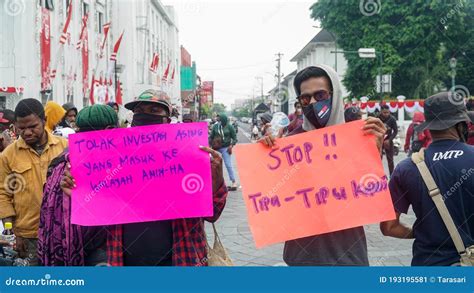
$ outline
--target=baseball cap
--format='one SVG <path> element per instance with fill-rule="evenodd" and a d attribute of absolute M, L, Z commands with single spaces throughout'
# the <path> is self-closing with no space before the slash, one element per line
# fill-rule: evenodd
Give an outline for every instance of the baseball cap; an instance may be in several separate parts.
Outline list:
<path fill-rule="evenodd" d="M 125 108 L 129 110 L 133 111 L 135 107 L 142 103 L 156 103 L 161 105 L 168 111 L 168 115 L 172 113 L 171 98 L 164 92 L 160 90 L 157 90 L 149 89 L 140 94 L 135 100 L 124 105 Z"/>

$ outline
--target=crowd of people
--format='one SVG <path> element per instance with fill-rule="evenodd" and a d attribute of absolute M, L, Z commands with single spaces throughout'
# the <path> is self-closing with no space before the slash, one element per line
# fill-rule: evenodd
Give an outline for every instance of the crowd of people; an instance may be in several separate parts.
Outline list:
<path fill-rule="evenodd" d="M 225 114 L 219 114 L 217 123 L 212 126 L 209 137 L 209 146 L 200 149 L 210 154 L 214 213 L 212 217 L 169 220 L 98 227 L 77 226 L 71 223 L 71 195 L 76 183 L 71 175 L 67 137 L 74 132 L 98 131 L 126 126 L 133 127 L 171 123 L 175 114 L 168 95 L 162 91 L 146 90 L 133 101 L 125 104 L 125 108 L 133 112 L 133 118 L 129 126 L 118 120 L 119 105 L 115 104 L 88 106 L 79 111 L 73 104 L 60 105 L 51 101 L 44 106 L 36 99 L 22 99 L 13 111 L 3 110 L 0 117 L 1 136 L 0 173 L 0 187 L 0 216 L 4 224 L 12 223 L 16 239 L 14 247 L 20 257 L 28 260 L 29 265 L 58 266 L 87 266 L 104 264 L 115 266 L 206 266 L 208 261 L 207 241 L 204 229 L 204 221 L 215 222 L 224 210 L 228 189 L 224 179 L 222 161 L 226 167 L 230 182 L 230 189 L 237 189 L 237 183 L 231 160 L 234 146 L 237 142 L 236 131 Z M 412 265 L 465 265 L 474 255 L 474 179 L 474 147 L 468 144 L 473 142 L 473 117 L 464 104 L 450 103 L 449 92 L 442 92 L 425 100 L 425 116 L 417 112 L 408 130 L 405 149 L 409 156 L 395 167 L 393 157 L 393 141 L 399 128 L 388 107 L 382 107 L 379 117 L 367 117 L 362 130 L 377 146 L 381 154 L 386 153 L 391 176 L 389 186 L 397 218 L 379 225 L 383 235 L 414 240 Z M 262 125 L 258 142 L 271 148 L 281 138 L 362 119 L 362 111 L 357 107 L 344 109 L 339 77 L 331 67 L 321 65 L 304 68 L 295 76 L 294 87 L 298 97 L 294 113 L 290 115 L 290 125 L 276 136 L 268 128 L 272 115 L 261 115 Z M 283 260 L 290 266 L 369 266 L 366 235 L 363 226 L 334 232 L 287 241 L 283 253 Z M 400 222 L 400 214 L 407 213 L 411 205 L 417 219 L 412 228 Z M 433 179 L 429 182 L 425 179 L 427 175 L 422 166 L 426 167 Z M 438 205 L 440 196 L 447 209 L 442 210 Z M 183 122 L 192 122 L 192 117 L 183 117 Z M 446 224 L 446 218 L 451 218 L 452 225 Z M 365 151 L 355 149 L 354 154 Z"/>

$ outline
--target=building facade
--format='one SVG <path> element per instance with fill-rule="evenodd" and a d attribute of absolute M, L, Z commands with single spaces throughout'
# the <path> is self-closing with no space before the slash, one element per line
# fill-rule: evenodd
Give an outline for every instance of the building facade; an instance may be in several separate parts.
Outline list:
<path fill-rule="evenodd" d="M 20 98 L 37 98 L 44 103 L 48 100 L 53 100 L 59 103 L 73 102 L 79 109 L 89 104 L 92 79 L 103 90 L 98 92 L 96 86 L 93 94 L 94 102 L 104 102 L 104 90 L 108 100 L 115 100 L 116 86 L 121 83 L 123 104 L 130 101 L 143 90 L 151 88 L 164 90 L 168 92 L 174 104 L 180 109 L 180 62 L 179 33 L 176 16 L 172 7 L 163 5 L 159 0 L 140 0 L 136 1 L 118 0 L 28 0 L 22 1 L 0 0 L 0 29 L 0 107 L 13 109 Z M 59 44 L 69 14 L 69 7 L 72 3 L 71 14 L 64 45 Z M 111 61 L 114 46 L 123 32 L 123 37 L 115 62 Z M 155 71 L 149 69 L 155 53 L 159 55 L 159 63 Z M 88 15 L 86 29 L 82 30 L 85 16 Z M 78 47 L 79 36 L 83 36 L 81 46 Z M 163 82 L 163 76 L 168 68 L 167 79 Z M 106 28 L 111 23 L 104 43 Z M 53 79 L 53 69 L 57 70 Z"/>
<path fill-rule="evenodd" d="M 341 81 L 342 81 L 348 68 L 348 64 L 343 54 L 337 53 L 339 54 L 333 53 L 336 49 L 336 36 L 330 32 L 324 29 L 323 29 L 315 35 L 311 41 L 300 50 L 290 61 L 297 63 L 297 70 L 298 72 L 309 66 L 313 66 L 318 64 L 322 64 L 330 66 L 336 70 Z M 349 91 L 342 85 L 342 95 L 347 96 Z M 291 99 L 290 104 L 291 106 Z"/>

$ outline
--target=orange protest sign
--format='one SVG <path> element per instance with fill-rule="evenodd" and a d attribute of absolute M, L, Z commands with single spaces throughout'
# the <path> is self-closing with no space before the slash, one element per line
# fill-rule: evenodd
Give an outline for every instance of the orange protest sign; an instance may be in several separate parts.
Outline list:
<path fill-rule="evenodd" d="M 299 238 L 331 232 L 373 223 L 394 219 L 395 215 L 382 162 L 373 137 L 364 135 L 362 130 L 363 120 L 317 130 L 277 140 L 277 148 L 269 148 L 259 143 L 236 146 L 235 151 L 240 178 L 250 226 L 257 247 Z"/>

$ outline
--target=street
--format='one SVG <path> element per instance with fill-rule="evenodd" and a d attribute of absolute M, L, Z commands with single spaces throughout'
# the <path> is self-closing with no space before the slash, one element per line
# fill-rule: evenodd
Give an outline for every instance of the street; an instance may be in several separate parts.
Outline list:
<path fill-rule="evenodd" d="M 283 243 L 269 246 L 259 249 L 256 248 L 247 222 L 247 214 L 240 187 L 237 191 L 229 192 L 226 206 L 221 216 L 216 225 L 221 240 L 230 255 L 235 265 L 240 266 L 286 266 L 282 259 L 283 251 Z M 378 224 L 365 226 L 368 248 L 369 261 L 371 266 L 409 266 L 411 262 L 413 240 L 403 240 L 383 236 L 380 231 Z M 239 143 L 250 143 L 250 124 L 240 123 L 238 135 Z M 409 225 L 414 223 L 415 217 L 411 209 L 409 215 L 401 215 L 401 221 Z M 213 236 L 212 227 L 207 224 L 206 229 L 210 246 L 212 246 Z M 404 153 L 400 153 L 395 159 L 395 164 L 407 157 Z M 233 156 L 233 165 L 235 171 L 236 169 L 235 156 Z M 388 174 L 386 159 L 384 157 L 384 166 Z M 229 180 L 224 166 L 225 179 Z M 235 172 L 237 177 L 237 182 L 240 182 L 238 178 L 238 172 Z"/>

